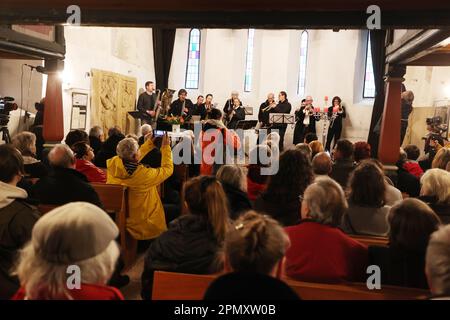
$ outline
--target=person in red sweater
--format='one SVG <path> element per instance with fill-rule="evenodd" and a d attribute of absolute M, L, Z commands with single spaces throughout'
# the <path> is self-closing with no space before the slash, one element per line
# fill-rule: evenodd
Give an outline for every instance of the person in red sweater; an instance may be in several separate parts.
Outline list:
<path fill-rule="evenodd" d="M 328 177 L 320 177 L 306 189 L 302 200 L 300 224 L 288 227 L 285 229 L 289 236 L 291 245 L 286 254 L 286 275 L 297 280 L 311 282 L 336 283 L 350 281 L 363 281 L 365 275 L 368 259 L 368 247 L 349 237 L 337 227 L 340 223 L 343 214 L 347 207 L 347 203 L 342 189 L 338 183 Z"/>
<path fill-rule="evenodd" d="M 410 144 L 410 145 L 405 146 L 405 148 L 403 149 L 406 154 L 406 158 L 403 163 L 403 167 L 406 171 L 420 179 L 423 174 L 423 170 L 417 161 L 420 155 L 420 149 L 415 145 Z M 401 157 L 402 155 L 402 149 L 401 151 Z"/>
<path fill-rule="evenodd" d="M 247 194 L 250 201 L 254 202 L 266 189 L 269 176 L 264 174 L 263 168 L 270 166 L 269 160 L 271 157 L 271 149 L 266 145 L 258 145 L 249 151 L 249 162 L 250 162 L 247 166 Z"/>
<path fill-rule="evenodd" d="M 201 175 L 214 175 L 217 168 L 215 165 L 219 165 L 225 163 L 227 158 L 234 156 L 226 153 L 233 153 L 241 147 L 241 143 L 238 135 L 233 131 L 226 128 L 222 121 L 222 114 L 220 110 L 216 109 L 212 109 L 205 123 L 204 123 L 200 139 L 202 152 L 202 160 L 200 170 Z M 223 148 L 222 152 L 216 154 L 216 151 L 221 150 L 218 148 Z"/>
<path fill-rule="evenodd" d="M 113 220 L 100 208 L 92 204 L 84 202 L 72 202 L 51 211 L 40 218 L 34 226 L 32 233 L 31 240 L 20 253 L 15 273 L 19 278 L 21 287 L 17 293 L 13 296 L 12 300 L 124 300 L 123 296 L 119 290 L 106 285 L 114 271 L 120 252 L 116 241 L 119 231 Z"/>
<path fill-rule="evenodd" d="M 94 158 L 94 150 L 89 145 L 84 142 L 78 142 L 73 145 L 72 148 L 76 158 L 76 170 L 84 174 L 89 182 L 106 183 L 106 173 L 102 170 L 93 164 L 92 161 Z"/>

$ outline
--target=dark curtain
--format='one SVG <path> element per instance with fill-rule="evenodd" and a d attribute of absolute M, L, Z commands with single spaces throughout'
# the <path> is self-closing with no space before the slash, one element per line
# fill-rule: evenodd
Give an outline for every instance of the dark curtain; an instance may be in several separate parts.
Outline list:
<path fill-rule="evenodd" d="M 152 28 L 153 40 L 154 62 L 155 72 L 156 88 L 162 90 L 168 88 L 168 83 L 173 51 L 175 39 L 176 29 L 158 28 Z"/>
<path fill-rule="evenodd" d="M 386 51 L 385 53 L 386 30 L 371 30 L 369 34 L 371 45 L 371 50 L 373 66 L 375 87 L 375 96 L 371 121 L 369 133 L 368 142 L 371 146 L 372 153 L 372 157 L 377 157 L 380 132 L 381 128 L 381 120 L 384 109 L 385 93 L 385 84 L 384 80 L 385 70 L 385 59 Z"/>

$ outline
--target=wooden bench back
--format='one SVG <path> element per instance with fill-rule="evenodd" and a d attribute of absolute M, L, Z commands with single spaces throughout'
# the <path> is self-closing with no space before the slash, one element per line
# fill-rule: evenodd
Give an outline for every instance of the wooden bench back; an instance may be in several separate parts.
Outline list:
<path fill-rule="evenodd" d="M 402 300 L 417 299 L 426 296 L 427 291 L 423 290 L 388 286 L 383 286 L 381 290 L 370 290 L 363 284 L 326 284 L 302 282 L 286 279 L 286 283 L 304 300 Z M 200 275 L 176 273 L 160 271 L 155 271 L 154 276 L 152 298 L 154 300 L 201 300 L 209 285 L 218 275 Z"/>
<path fill-rule="evenodd" d="M 120 211 L 124 210 L 125 203 L 127 200 L 127 186 L 109 184 L 97 183 L 91 183 L 91 184 L 97 193 L 106 211 L 111 212 L 119 213 Z"/>
<path fill-rule="evenodd" d="M 348 235 L 352 238 L 368 246 L 382 246 L 387 247 L 389 242 L 388 238 L 386 237 L 369 236 L 357 235 Z"/>

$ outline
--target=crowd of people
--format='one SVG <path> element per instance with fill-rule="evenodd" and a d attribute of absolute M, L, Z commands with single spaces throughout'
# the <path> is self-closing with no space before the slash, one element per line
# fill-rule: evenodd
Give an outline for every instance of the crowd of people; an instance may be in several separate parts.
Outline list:
<path fill-rule="evenodd" d="M 398 174 L 388 175 L 379 161 L 371 158 L 371 146 L 366 142 L 353 142 L 339 138 L 330 154 L 314 133 L 303 131 L 301 142 L 281 152 L 278 147 L 283 135 L 273 132 L 249 151 L 248 158 L 258 160 L 244 165 L 211 163 L 203 159 L 196 170 L 190 170 L 190 179 L 181 184 L 174 178 L 173 156 L 169 136 L 155 137 L 150 124 L 143 124 L 140 136 L 126 135 L 117 127 L 109 128 L 106 140 L 102 128 L 94 125 L 89 134 L 79 129 L 69 132 L 62 143 L 38 154 L 35 135 L 30 132 L 19 133 L 10 144 L 0 145 L 0 299 L 124 299 L 119 289 L 129 281 L 121 273 L 122 260 L 117 242 L 118 230 L 112 219 L 103 210 L 103 205 L 92 183 L 116 184 L 128 186 L 129 217 L 126 224 L 127 230 L 145 252 L 141 294 L 144 299 L 151 299 L 153 276 L 155 270 L 201 274 L 220 274 L 204 294 L 207 300 L 250 297 L 265 299 L 300 299 L 284 281 L 286 277 L 302 281 L 327 283 L 360 282 L 365 280 L 367 265 L 377 265 L 381 267 L 383 284 L 429 289 L 431 297 L 450 296 L 450 220 L 450 148 L 438 143 L 421 159 L 417 146 L 409 145 L 399 151 Z M 200 151 L 210 147 L 209 128 L 223 132 L 225 143 L 237 150 L 243 142 L 223 124 L 223 113 L 215 107 L 210 112 L 200 139 Z M 66 287 L 67 267 L 75 265 L 81 269 L 83 289 L 74 291 Z M 388 238 L 388 247 L 366 246 L 352 235 L 379 236 Z M 259 160 L 263 154 L 278 162 L 278 171 L 271 175 L 263 174 L 270 164 Z M 40 203 L 57 207 L 43 216 L 36 208 Z M 164 196 L 159 195 L 157 188 L 163 182 L 165 186 Z M 229 105 L 238 105 L 232 99 Z"/>

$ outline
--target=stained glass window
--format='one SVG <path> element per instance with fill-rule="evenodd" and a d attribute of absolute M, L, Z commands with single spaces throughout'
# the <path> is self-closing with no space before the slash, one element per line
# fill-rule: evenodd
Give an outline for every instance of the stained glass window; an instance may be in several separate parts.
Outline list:
<path fill-rule="evenodd" d="M 252 80 L 253 60 L 254 38 L 255 30 L 253 29 L 249 29 L 248 32 L 247 50 L 246 57 L 246 67 L 245 71 L 244 90 L 246 92 L 250 92 L 252 88 Z"/>
<path fill-rule="evenodd" d="M 305 29 L 301 34 L 300 43 L 300 57 L 299 72 L 298 83 L 297 94 L 302 97 L 305 95 L 306 79 L 307 56 L 308 50 L 308 33 Z"/>
<path fill-rule="evenodd" d="M 200 58 L 200 29 L 191 29 L 189 36 L 189 41 L 186 72 L 185 84 L 185 88 L 190 89 L 198 89 L 199 85 Z"/>

